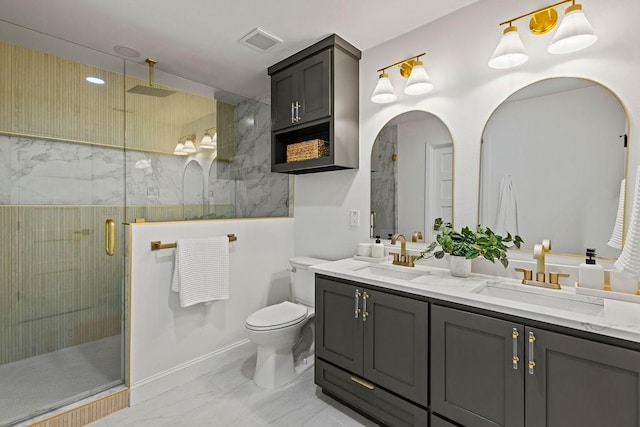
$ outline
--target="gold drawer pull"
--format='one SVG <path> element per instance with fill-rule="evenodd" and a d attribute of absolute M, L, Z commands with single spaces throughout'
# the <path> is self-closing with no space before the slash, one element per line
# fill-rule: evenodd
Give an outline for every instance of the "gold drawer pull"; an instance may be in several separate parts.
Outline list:
<path fill-rule="evenodd" d="M 376 387 L 372 384 L 364 380 L 354 376 L 351 376 L 350 379 L 354 382 L 370 390 L 376 389 L 374 388 Z"/>

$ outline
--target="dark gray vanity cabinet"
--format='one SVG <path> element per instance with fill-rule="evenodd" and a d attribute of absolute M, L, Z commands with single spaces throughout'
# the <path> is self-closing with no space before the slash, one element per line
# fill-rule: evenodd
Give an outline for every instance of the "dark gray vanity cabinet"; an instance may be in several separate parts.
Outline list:
<path fill-rule="evenodd" d="M 536 328 L 459 310 L 433 305 L 432 309 L 431 330 L 431 410 L 465 426 L 471 427 L 498 426 L 550 426 L 601 426 L 636 427 L 640 425 L 640 353 L 632 350 Z"/>
<path fill-rule="evenodd" d="M 424 407 L 416 409 L 424 412 L 428 404 L 428 360 L 429 306 L 426 302 L 400 296 L 322 276 L 316 276 L 316 358 L 349 373 L 352 381 L 357 387 L 366 389 L 366 384 L 383 389 Z M 319 384 L 324 387 L 327 382 L 320 378 Z M 317 383 L 319 370 L 315 369 Z"/>
<path fill-rule="evenodd" d="M 279 172 L 297 174 L 352 168 L 357 168 L 359 160 L 359 62 L 362 52 L 338 36 L 334 34 L 270 67 L 267 72 L 271 77 L 272 172 Z M 316 158 L 294 161 L 287 161 L 287 149 L 289 145 L 317 139 L 325 141 L 329 150 Z"/>

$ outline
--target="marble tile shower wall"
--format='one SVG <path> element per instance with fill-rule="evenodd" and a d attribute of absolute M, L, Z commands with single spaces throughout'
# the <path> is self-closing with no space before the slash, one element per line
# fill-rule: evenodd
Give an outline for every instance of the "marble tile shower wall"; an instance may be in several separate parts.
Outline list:
<path fill-rule="evenodd" d="M 372 170 L 371 197 L 371 210 L 376 213 L 376 225 L 374 231 L 374 236 L 379 235 L 384 238 L 391 234 L 395 233 L 397 221 L 397 193 L 396 189 L 397 181 L 397 173 L 396 162 L 392 160 L 393 154 L 397 153 L 397 147 L 398 133 L 397 126 L 385 126 L 380 132 L 374 143 L 374 155 L 378 156 L 377 162 L 372 162 L 372 164 L 377 164 L 376 170 Z"/>

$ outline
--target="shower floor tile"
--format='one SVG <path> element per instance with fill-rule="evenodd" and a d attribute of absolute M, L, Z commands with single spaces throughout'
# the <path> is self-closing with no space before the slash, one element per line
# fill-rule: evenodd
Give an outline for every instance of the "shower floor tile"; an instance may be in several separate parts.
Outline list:
<path fill-rule="evenodd" d="M 64 404 L 67 404 L 120 382 L 121 374 L 121 336 L 117 335 L 6 364 L 0 366 L 0 426 L 10 425 L 26 418 L 30 418 Z"/>

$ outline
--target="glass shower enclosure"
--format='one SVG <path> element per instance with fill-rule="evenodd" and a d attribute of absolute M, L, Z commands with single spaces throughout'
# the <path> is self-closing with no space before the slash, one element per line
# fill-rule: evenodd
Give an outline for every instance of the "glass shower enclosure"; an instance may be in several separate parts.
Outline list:
<path fill-rule="evenodd" d="M 2 23 L 0 45 L 0 260 L 0 426 L 11 425 L 108 389 L 124 385 L 126 376 L 125 337 L 126 296 L 124 231 L 126 196 L 124 60 L 93 51 L 52 38 L 44 40 L 51 49 L 63 53 L 56 55 L 30 48 L 29 42 L 42 42 L 46 36 Z M 91 84 L 85 77 L 99 77 L 104 84 Z"/>

